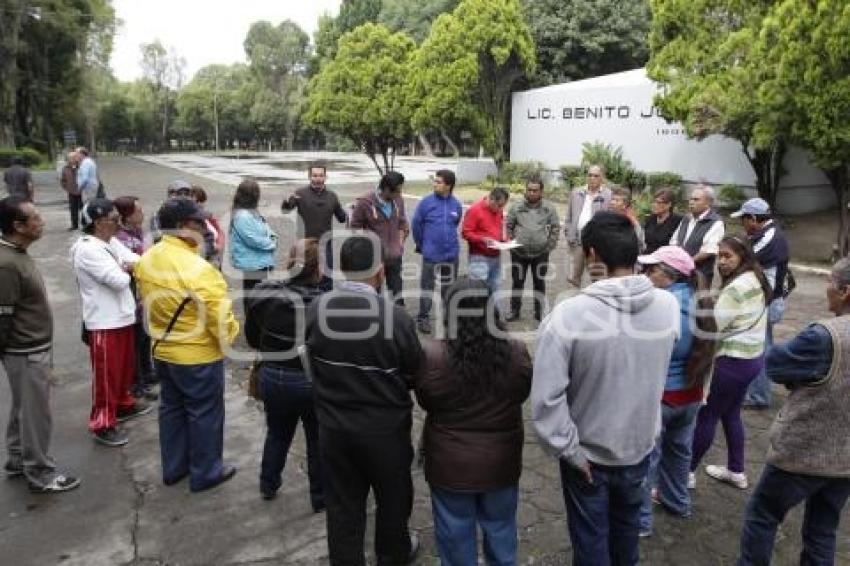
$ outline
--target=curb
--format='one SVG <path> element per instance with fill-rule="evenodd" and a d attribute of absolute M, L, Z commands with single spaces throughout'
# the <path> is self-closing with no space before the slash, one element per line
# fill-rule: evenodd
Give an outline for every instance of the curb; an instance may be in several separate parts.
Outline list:
<path fill-rule="evenodd" d="M 789 263 L 789 268 L 798 273 L 804 273 L 808 274 L 828 277 L 831 273 L 830 269 L 816 267 L 808 265 L 795 263 Z"/>

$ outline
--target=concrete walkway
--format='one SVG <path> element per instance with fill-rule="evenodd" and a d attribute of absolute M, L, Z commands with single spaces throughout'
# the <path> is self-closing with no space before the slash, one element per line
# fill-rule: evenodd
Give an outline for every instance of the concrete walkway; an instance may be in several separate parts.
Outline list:
<path fill-rule="evenodd" d="M 56 322 L 53 452 L 59 463 L 82 476 L 83 486 L 70 493 L 50 496 L 29 494 L 22 480 L 0 479 L 0 544 L 2 563 L 19 565 L 204 564 L 326 564 L 324 515 L 311 513 L 308 497 L 303 437 L 299 431 L 284 474 L 284 486 L 276 501 L 260 500 L 257 480 L 264 429 L 261 407 L 247 397 L 243 389 L 244 369 L 231 363 L 226 390 L 227 411 L 225 457 L 237 463 L 240 471 L 232 481 L 205 494 L 191 495 L 185 483 L 166 488 L 161 482 L 155 412 L 128 424 L 130 443 L 120 450 L 94 445 L 86 430 L 90 399 L 90 372 L 86 349 L 79 341 L 79 298 L 66 254 L 77 234 L 68 232 L 69 221 L 61 190 L 41 174 L 36 199 L 47 222 L 44 238 L 31 248 L 48 285 Z M 642 542 L 643 564 L 713 565 L 734 563 L 744 506 L 749 493 L 716 483 L 700 472 L 691 520 L 681 520 L 658 514 L 654 536 Z M 541 452 L 528 425 L 519 512 L 521 564 L 569 565 L 571 558 L 556 464 Z M 141 197 L 148 215 L 155 210 L 169 181 L 177 177 L 202 184 L 211 194 L 210 209 L 222 215 L 229 207 L 233 187 L 129 158 L 105 158 L 100 163 L 110 197 L 128 194 Z M 825 316 L 823 278 L 803 273 L 778 334 L 785 338 L 809 321 Z M 747 470 L 752 484 L 757 480 L 766 446 L 766 431 L 774 415 L 770 412 L 747 412 Z M 428 490 L 419 470 L 415 470 L 416 501 L 411 525 L 420 532 L 425 548 L 421 564 L 436 564 Z M 801 510 L 790 515 L 778 536 L 776 565 L 784 566 L 798 563 Z M 286 220 L 273 217 L 289 187 L 267 189 L 263 194 L 264 211 L 284 228 Z M 850 525 L 846 517 L 840 533 L 838 564 L 850 564 Z M 554 253 L 559 275 L 552 287 L 553 295 L 564 286 L 565 248 Z M 725 450 L 719 430 L 717 442 L 705 463 L 724 463 Z M 0 384 L 0 425 L 8 419 L 9 387 Z M 366 185 L 336 187 L 346 202 L 365 189 Z M 423 417 L 416 411 L 416 435 Z"/>

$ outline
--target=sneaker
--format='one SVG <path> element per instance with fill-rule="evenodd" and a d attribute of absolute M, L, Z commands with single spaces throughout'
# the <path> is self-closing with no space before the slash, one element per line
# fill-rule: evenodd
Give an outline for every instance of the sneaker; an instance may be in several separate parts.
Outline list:
<path fill-rule="evenodd" d="M 153 409 L 153 405 L 139 403 L 137 402 L 131 409 L 123 410 L 119 409 L 117 415 L 117 422 L 122 423 L 137 417 L 150 413 Z"/>
<path fill-rule="evenodd" d="M 4 470 L 8 478 L 13 478 L 20 477 L 24 475 L 24 469 L 22 464 L 7 462 L 4 467 Z"/>
<path fill-rule="evenodd" d="M 725 466 L 708 465 L 705 469 L 706 473 L 711 477 L 715 479 L 732 485 L 740 489 L 747 489 L 748 485 L 747 476 L 743 473 L 737 473 L 729 471 Z"/>
<path fill-rule="evenodd" d="M 694 490 L 696 487 L 696 482 L 695 473 L 693 472 L 689 472 L 688 477 L 688 481 L 687 486 L 689 490 Z"/>
<path fill-rule="evenodd" d="M 638 534 L 639 538 L 648 538 L 652 536 L 652 529 L 641 529 Z"/>
<path fill-rule="evenodd" d="M 425 319 L 422 319 L 417 322 L 417 327 L 420 332 L 424 334 L 429 334 L 433 331 L 429 320 Z"/>
<path fill-rule="evenodd" d="M 39 485 L 29 481 L 29 491 L 36 493 L 48 493 L 69 491 L 79 486 L 81 482 L 79 478 L 59 474 L 53 477 L 51 481 L 43 485 Z"/>
<path fill-rule="evenodd" d="M 92 434 L 95 441 L 106 446 L 113 447 L 119 447 L 128 443 L 128 437 L 124 433 L 117 428 L 112 428 L 108 429 Z"/>

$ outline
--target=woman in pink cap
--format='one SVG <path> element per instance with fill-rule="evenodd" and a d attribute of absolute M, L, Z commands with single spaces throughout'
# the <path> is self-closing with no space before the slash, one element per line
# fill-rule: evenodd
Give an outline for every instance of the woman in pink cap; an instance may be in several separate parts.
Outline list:
<path fill-rule="evenodd" d="M 662 428 L 654 450 L 651 455 L 640 519 L 640 536 L 649 536 L 652 532 L 652 510 L 653 500 L 674 515 L 685 518 L 690 516 L 691 504 L 688 486 L 692 441 L 697 416 L 703 397 L 703 390 L 706 377 L 705 364 L 696 363 L 695 356 L 711 356 L 711 351 L 695 345 L 700 344 L 694 334 L 696 293 L 706 288 L 702 274 L 696 270 L 693 260 L 687 252 L 676 246 L 664 246 L 649 255 L 638 256 L 638 261 L 644 268 L 644 272 L 656 287 L 667 290 L 675 296 L 680 306 L 681 333 L 672 353 L 662 400 Z"/>

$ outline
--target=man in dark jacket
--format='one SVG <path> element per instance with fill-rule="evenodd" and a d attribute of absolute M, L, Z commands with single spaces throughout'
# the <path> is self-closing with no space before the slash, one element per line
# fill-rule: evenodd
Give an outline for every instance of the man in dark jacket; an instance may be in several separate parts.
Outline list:
<path fill-rule="evenodd" d="M 350 227 L 354 229 L 364 229 L 375 233 L 382 243 L 382 257 L 385 273 L 386 285 L 390 295 L 401 305 L 404 301 L 400 298 L 403 284 L 401 274 L 404 243 L 409 233 L 409 226 L 401 193 L 405 177 L 400 173 L 391 171 L 382 176 L 377 189 L 357 199 L 351 214 Z"/>
<path fill-rule="evenodd" d="M 307 345 L 310 353 L 315 399 L 326 485 L 328 547 L 331 564 L 365 565 L 364 543 L 367 496 L 371 488 L 376 501 L 375 550 L 378 564 L 406 564 L 413 561 L 419 549 L 419 539 L 408 531 L 408 523 L 412 507 L 413 489 L 410 471 L 413 455 L 411 442 L 412 402 L 409 391 L 412 377 L 419 368 L 423 355 L 413 321 L 403 308 L 376 293 L 383 283 L 384 271 L 374 238 L 353 235 L 342 244 L 339 265 L 347 280 L 337 289 L 313 301 L 307 316 Z"/>
<path fill-rule="evenodd" d="M 79 217 L 82 205 L 82 196 L 77 184 L 77 170 L 80 160 L 80 155 L 73 151 L 68 154 L 66 163 L 63 167 L 61 172 L 60 181 L 61 187 L 68 194 L 69 208 L 71 220 L 71 226 L 70 231 L 78 230 L 79 224 Z"/>
<path fill-rule="evenodd" d="M 745 202 L 739 210 L 731 214 L 731 218 L 740 218 L 754 253 L 773 291 L 773 298 L 770 303 L 766 339 L 766 349 L 771 347 L 773 340 L 773 326 L 780 321 L 785 309 L 785 300 L 782 295 L 788 270 L 789 252 L 788 243 L 783 232 L 772 218 L 769 204 L 761 198 L 754 198 Z M 764 368 L 749 386 L 745 400 L 745 405 L 754 408 L 769 408 L 771 403 L 771 383 Z"/>
<path fill-rule="evenodd" d="M 4 468 L 8 477 L 26 477 L 30 490 L 38 492 L 61 492 L 76 488 L 80 483 L 80 479 L 56 472 L 54 461 L 48 453 L 52 427 L 52 420 L 49 399 L 51 354 L 53 330 L 52 316 L 43 280 L 33 260 L 27 253 L 28 247 L 42 236 L 44 222 L 35 207 L 23 195 L 0 200 L 0 320 L 0 359 L 10 382 L 11 404 L 6 438 L 8 458 Z"/>
<path fill-rule="evenodd" d="M 458 267 L 459 249 L 458 229 L 463 213 L 463 207 L 459 200 L 452 195 L 456 180 L 454 172 L 447 170 L 439 170 L 435 175 L 433 183 L 434 192 L 421 201 L 415 211 L 412 222 L 412 235 L 418 252 L 422 254 L 422 270 L 420 280 L 421 297 L 417 325 L 420 331 L 427 334 L 431 332 L 431 325 L 429 319 L 436 279 L 439 285 L 439 297 L 455 281 Z"/>
<path fill-rule="evenodd" d="M 333 249 L 330 237 L 332 233 L 332 222 L 334 218 L 340 223 L 344 223 L 349 219 L 340 202 L 338 195 L 326 187 L 327 172 L 326 165 L 319 163 L 315 163 L 308 166 L 309 185 L 297 190 L 282 202 L 282 211 L 287 212 L 296 209 L 303 226 L 303 238 L 314 238 L 320 242 L 326 235 L 325 246 L 325 263 L 328 274 L 333 268 Z M 326 291 L 331 289 L 333 285 L 332 278 L 325 275 L 322 281 L 321 288 Z"/>
<path fill-rule="evenodd" d="M 521 202 L 512 206 L 507 216 L 506 225 L 509 238 L 516 240 L 520 247 L 511 250 L 513 291 L 511 297 L 511 309 L 505 320 L 511 321 L 519 318 L 525 281 L 527 272 L 531 271 L 534 293 L 533 302 L 535 319 L 539 322 L 542 318 L 546 290 L 545 281 L 549 265 L 549 254 L 557 245 L 560 229 L 560 225 L 557 212 L 553 204 L 543 199 L 544 182 L 538 177 L 530 177 L 526 183 L 525 199 Z"/>
<path fill-rule="evenodd" d="M 770 429 L 769 447 L 762 475 L 747 506 L 740 544 L 739 566 L 766 565 L 771 563 L 776 532 L 788 512 L 801 503 L 805 503 L 800 564 L 831 564 L 835 562 L 836 534 L 844 507 L 850 495 L 850 413 L 847 408 L 850 401 L 850 260 L 844 258 L 833 267 L 826 289 L 828 309 L 837 316 L 809 325 L 790 341 L 770 348 L 766 356 L 767 373 L 772 380 L 791 389 L 788 398 Z"/>

